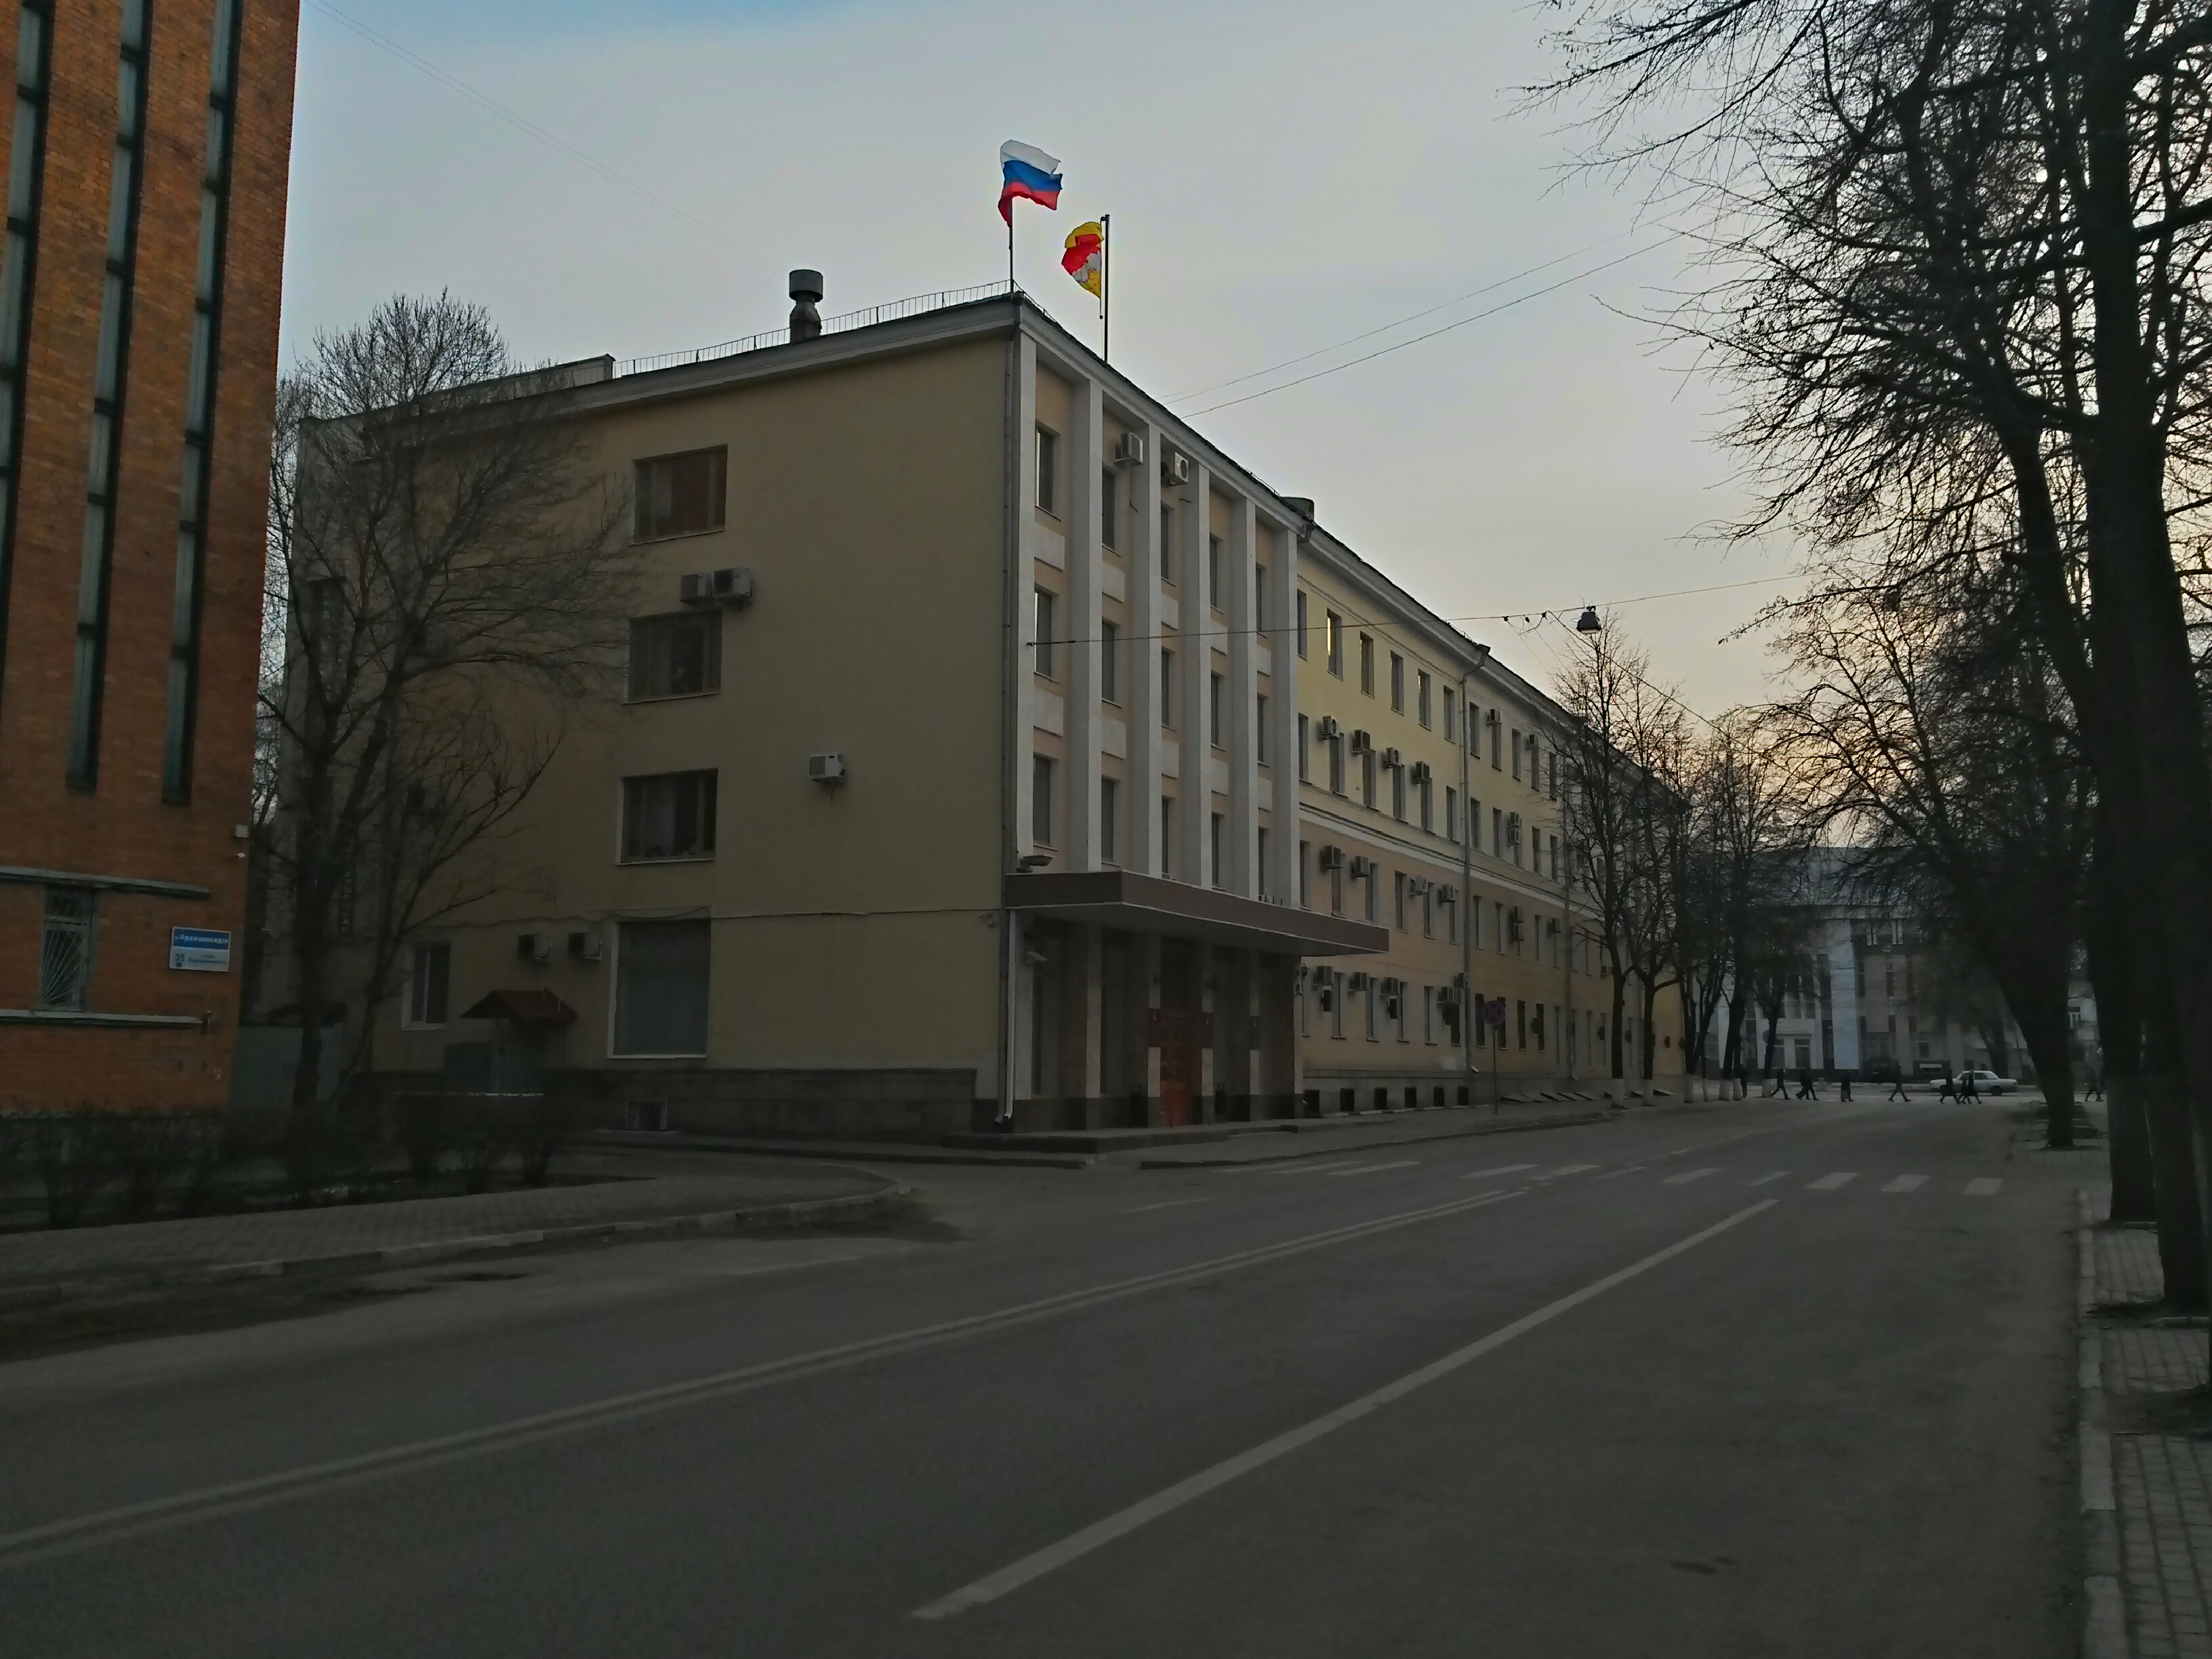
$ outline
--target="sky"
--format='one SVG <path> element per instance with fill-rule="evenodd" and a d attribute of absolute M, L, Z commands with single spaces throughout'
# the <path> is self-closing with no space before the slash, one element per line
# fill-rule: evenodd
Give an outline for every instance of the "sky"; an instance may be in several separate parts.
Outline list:
<path fill-rule="evenodd" d="M 1315 497 L 1322 524 L 1527 678 L 1547 686 L 1582 646 L 1559 623 L 1492 620 L 1705 588 L 1619 608 L 1619 627 L 1650 653 L 1654 678 L 1707 717 L 1767 694 L 1772 665 L 1757 636 L 1734 636 L 1766 599 L 1795 588 L 1787 547 L 1724 546 L 1713 527 L 1745 509 L 1735 460 L 1716 446 L 1726 400 L 1656 322 L 1694 276 L 1637 186 L 1577 171 L 1577 110 L 1532 109 L 1520 91 L 1553 67 L 1542 33 L 1556 14 L 1523 0 L 1403 0 L 1395 7 L 1123 0 L 1106 8 L 930 0 L 304 0 L 283 322 L 287 362 L 321 329 L 347 326 L 392 294 L 448 292 L 487 306 L 523 360 L 650 356 L 779 327 L 789 268 L 824 271 L 824 315 L 1004 277 L 997 147 L 1015 137 L 1062 159 L 1061 210 L 1018 208 L 1019 281 L 1062 325 L 1097 345 L 1097 306 L 1058 269 L 1060 241 L 1082 220 L 1114 216 L 1114 363 L 1281 493 Z"/>

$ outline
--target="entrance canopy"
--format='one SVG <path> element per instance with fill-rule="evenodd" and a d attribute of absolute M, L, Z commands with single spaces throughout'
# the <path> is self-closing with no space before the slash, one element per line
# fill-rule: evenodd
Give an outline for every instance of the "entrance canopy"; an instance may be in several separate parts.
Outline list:
<path fill-rule="evenodd" d="M 1301 957 L 1376 954 L 1388 950 L 1388 931 L 1377 926 L 1126 871 L 1017 873 L 1004 878 L 1004 902 L 1025 915 L 1205 942 L 1212 945 Z"/>

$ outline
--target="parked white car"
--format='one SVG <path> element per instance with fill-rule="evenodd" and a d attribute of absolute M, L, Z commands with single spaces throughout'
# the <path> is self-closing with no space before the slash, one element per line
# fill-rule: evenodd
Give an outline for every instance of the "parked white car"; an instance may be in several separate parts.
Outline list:
<path fill-rule="evenodd" d="M 1970 1079 L 1975 1093 L 1986 1096 L 2002 1095 L 2019 1088 L 2018 1081 L 2015 1078 L 2001 1076 L 1987 1070 L 1971 1070 L 1960 1073 L 1950 1079 L 1954 1092 L 1964 1092 Z"/>

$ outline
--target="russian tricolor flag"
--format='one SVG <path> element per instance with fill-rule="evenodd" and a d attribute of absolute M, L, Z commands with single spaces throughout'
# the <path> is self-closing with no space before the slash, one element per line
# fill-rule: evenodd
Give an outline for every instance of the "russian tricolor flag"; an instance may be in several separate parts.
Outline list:
<path fill-rule="evenodd" d="M 1011 226 L 1012 203 L 1018 198 L 1031 200 L 1048 210 L 1056 210 L 1061 187 L 1060 162 L 1036 147 L 1010 140 L 1001 145 L 1003 185 L 998 210 Z"/>

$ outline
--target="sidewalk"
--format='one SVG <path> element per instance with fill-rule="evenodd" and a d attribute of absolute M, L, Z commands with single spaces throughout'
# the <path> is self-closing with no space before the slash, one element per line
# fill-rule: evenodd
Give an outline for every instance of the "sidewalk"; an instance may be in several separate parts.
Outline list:
<path fill-rule="evenodd" d="M 737 1164 L 701 1174 L 697 1160 L 597 1152 L 562 1161 L 556 1174 L 599 1180 L 475 1195 L 331 1206 L 312 1209 L 25 1232 L 0 1237 L 0 1301 L 28 1300 L 134 1282 L 198 1282 L 325 1268 L 410 1265 L 470 1252 L 590 1237 L 728 1230 L 740 1224 L 790 1222 L 865 1210 L 901 1196 L 905 1189 L 884 1176 L 841 1163 Z"/>
<path fill-rule="evenodd" d="M 2172 1325 L 2130 1321 L 2123 1310 L 2130 1304 L 2156 1302 L 2163 1288 L 2154 1232 L 2144 1228 L 2106 1228 L 2100 1222 L 2105 1200 L 2083 1192 L 2081 1280 L 2081 1489 L 2087 1577 L 2087 1610 L 2083 1652 L 2093 1659 L 2212 1659 L 2212 1443 L 2146 1425 L 2148 1408 L 2164 1403 L 2157 1398 L 2206 1388 L 2207 1333 L 2202 1320 Z"/>
<path fill-rule="evenodd" d="M 1650 1109 L 1644 1104 L 1609 1110 L 1603 1103 L 1563 1098 L 1554 1102 L 1422 1110 L 1299 1121 L 1291 1124 L 1251 1127 L 1296 1130 L 1290 1134 L 1247 1134 L 1206 1144 L 1172 1146 L 1121 1156 L 1146 1170 L 1231 1166 L 1277 1163 L 1422 1142 L 1550 1127 L 1599 1123 Z"/>

